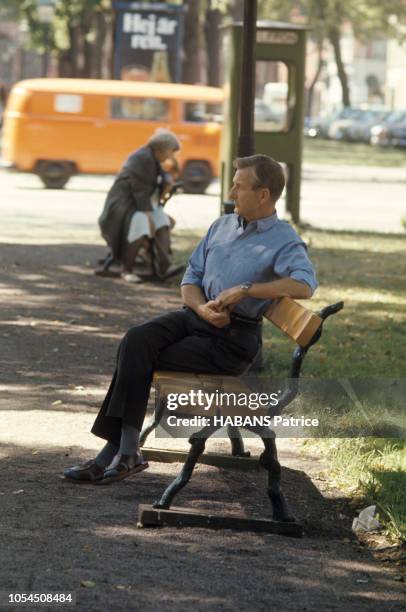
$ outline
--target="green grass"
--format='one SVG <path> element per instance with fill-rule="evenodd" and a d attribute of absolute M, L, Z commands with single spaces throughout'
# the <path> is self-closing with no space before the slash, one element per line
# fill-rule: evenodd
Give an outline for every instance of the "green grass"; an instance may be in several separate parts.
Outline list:
<path fill-rule="evenodd" d="M 338 164 L 355 166 L 406 167 L 406 149 L 385 148 L 358 143 L 353 143 L 341 142 L 329 140 L 304 138 L 304 143 L 303 156 L 304 162 L 326 164 Z"/>
<path fill-rule="evenodd" d="M 404 378 L 406 358 L 406 236 L 400 235 L 360 232 L 304 230 L 301 235 L 309 245 L 309 253 L 315 264 L 320 287 L 307 306 L 316 311 L 328 304 L 344 299 L 345 309 L 326 322 L 322 338 L 309 352 L 304 363 L 302 376 L 311 379 L 329 379 L 348 378 L 371 379 L 371 390 L 364 408 L 369 416 L 367 427 L 355 409 L 346 406 L 340 413 L 337 427 L 345 437 L 347 429 L 357 430 L 359 434 L 380 437 L 334 438 L 310 441 L 328 456 L 333 476 L 348 494 L 355 495 L 361 507 L 370 503 L 376 504 L 387 535 L 393 540 L 399 542 L 406 537 L 404 518 L 406 503 L 405 494 L 406 488 L 405 441 L 400 439 L 385 440 L 382 436 L 398 435 L 398 427 L 401 423 L 394 413 L 390 397 L 385 399 L 379 391 L 379 379 Z M 287 375 L 293 344 L 270 323 L 264 326 L 264 354 L 265 370 L 270 380 Z M 177 232 L 175 236 L 175 261 L 185 261 L 202 235 L 198 233 Z M 404 406 L 402 398 L 397 409 L 404 414 Z M 178 285 L 178 280 L 173 280 L 173 286 Z"/>
<path fill-rule="evenodd" d="M 385 535 L 392 541 L 400 544 L 406 542 L 406 440 L 379 439 L 373 438 L 359 438 L 357 439 L 329 439 L 315 442 L 311 441 L 307 442 L 313 450 L 317 448 L 328 460 L 330 468 L 330 477 L 340 489 L 353 497 L 357 509 L 373 504 L 377 506 L 377 516 L 383 527 Z"/>
<path fill-rule="evenodd" d="M 310 430 L 309 436 L 320 438 L 344 438 L 369 437 L 406 438 L 406 414 L 404 408 L 404 399 L 406 395 L 406 381 L 401 379 L 370 378 L 366 379 L 356 378 L 350 373 L 346 378 L 332 379 L 302 379 L 299 398 L 286 411 L 295 416 L 305 415 L 309 417 L 318 419 L 319 423 L 317 428 Z"/>

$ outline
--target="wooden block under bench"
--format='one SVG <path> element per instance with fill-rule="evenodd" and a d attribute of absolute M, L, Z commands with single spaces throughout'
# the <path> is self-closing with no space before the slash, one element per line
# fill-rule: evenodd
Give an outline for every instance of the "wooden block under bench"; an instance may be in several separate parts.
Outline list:
<path fill-rule="evenodd" d="M 231 529 L 241 531 L 248 531 L 279 534 L 294 537 L 303 537 L 303 527 L 299 524 L 295 522 L 280 522 L 267 519 L 259 519 L 228 515 L 221 515 L 208 511 L 182 507 L 173 507 L 170 509 L 157 509 L 152 506 L 144 504 L 139 504 L 138 527 L 151 526 L 157 526 L 197 527 L 217 529 Z"/>

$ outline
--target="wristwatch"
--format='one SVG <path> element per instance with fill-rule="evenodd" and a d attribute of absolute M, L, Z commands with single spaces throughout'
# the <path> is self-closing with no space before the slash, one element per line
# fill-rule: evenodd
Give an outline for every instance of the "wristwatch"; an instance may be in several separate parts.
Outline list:
<path fill-rule="evenodd" d="M 249 290 L 252 286 L 253 283 L 251 282 L 245 282 L 240 285 L 240 289 L 246 294 L 244 295 L 248 295 L 249 291 Z"/>

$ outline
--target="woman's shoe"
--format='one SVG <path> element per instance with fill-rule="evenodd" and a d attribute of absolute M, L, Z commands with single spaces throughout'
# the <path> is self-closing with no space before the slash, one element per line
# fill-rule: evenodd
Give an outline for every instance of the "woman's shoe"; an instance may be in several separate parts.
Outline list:
<path fill-rule="evenodd" d="M 96 276 L 111 278 L 119 278 L 122 274 L 118 271 L 113 270 L 109 269 L 99 268 L 93 271 Z"/>
<path fill-rule="evenodd" d="M 133 273 L 125 273 L 127 274 L 122 274 L 121 277 L 126 281 L 132 283 L 141 283 L 143 282 L 141 278 L 135 274 Z"/>

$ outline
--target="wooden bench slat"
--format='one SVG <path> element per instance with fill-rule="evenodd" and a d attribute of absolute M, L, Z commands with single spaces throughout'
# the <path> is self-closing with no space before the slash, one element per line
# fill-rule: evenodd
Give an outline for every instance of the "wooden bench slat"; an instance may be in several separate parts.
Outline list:
<path fill-rule="evenodd" d="M 263 316 L 268 319 L 285 333 L 300 346 L 306 346 L 322 323 L 321 317 L 288 297 L 284 297 L 274 301 Z"/>
<path fill-rule="evenodd" d="M 211 374 L 189 373 L 170 371 L 156 371 L 153 379 L 153 383 L 158 393 L 160 399 L 163 399 L 171 393 L 187 393 L 192 390 L 207 393 L 223 393 L 248 394 L 253 391 L 244 381 L 237 377 L 233 376 Z M 210 410 L 206 410 L 201 406 L 188 404 L 179 407 L 176 411 L 176 415 L 191 415 L 212 416 L 216 413 L 217 403 L 214 401 L 211 406 Z M 241 410 L 236 412 L 236 406 L 231 402 L 226 414 L 245 414 Z"/>

